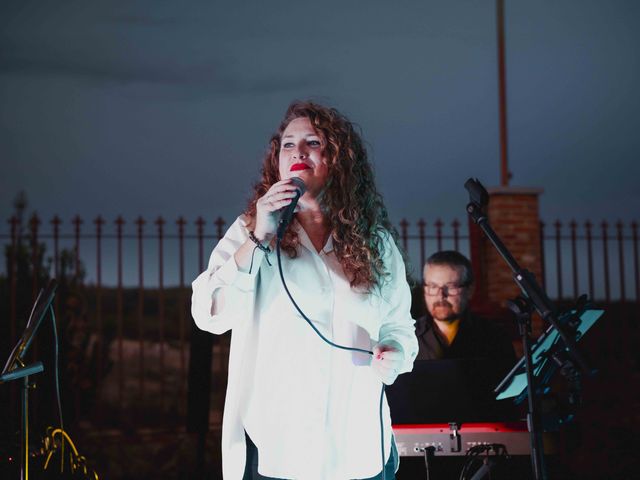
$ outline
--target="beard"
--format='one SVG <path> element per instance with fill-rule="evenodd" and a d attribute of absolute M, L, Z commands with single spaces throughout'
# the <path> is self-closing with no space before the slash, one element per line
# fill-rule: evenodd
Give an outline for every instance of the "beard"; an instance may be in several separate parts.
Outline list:
<path fill-rule="evenodd" d="M 454 308 L 452 304 L 445 300 L 439 300 L 434 302 L 429 310 L 429 312 L 435 320 L 444 321 L 451 321 L 455 320 L 460 317 L 460 313 L 454 311 Z"/>

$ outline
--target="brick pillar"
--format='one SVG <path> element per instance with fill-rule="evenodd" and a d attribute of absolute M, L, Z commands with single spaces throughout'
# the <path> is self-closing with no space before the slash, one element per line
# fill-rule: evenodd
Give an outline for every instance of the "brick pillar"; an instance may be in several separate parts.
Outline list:
<path fill-rule="evenodd" d="M 521 267 L 534 273 L 540 283 L 542 270 L 541 257 L 539 204 L 539 196 L 543 191 L 538 188 L 512 187 L 495 187 L 488 189 L 490 197 L 488 208 L 489 223 Z M 505 307 L 505 301 L 520 295 L 520 291 L 513 279 L 511 270 L 495 248 L 480 229 L 470 219 L 470 233 L 471 259 L 476 277 L 477 288 L 473 303 L 480 310 L 492 310 L 498 307 Z"/>

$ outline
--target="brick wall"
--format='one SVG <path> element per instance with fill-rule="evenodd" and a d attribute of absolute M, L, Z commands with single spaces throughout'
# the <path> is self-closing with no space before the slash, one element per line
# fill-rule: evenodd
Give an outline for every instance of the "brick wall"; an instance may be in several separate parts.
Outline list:
<path fill-rule="evenodd" d="M 490 225 L 511 253 L 521 267 L 533 272 L 539 283 L 542 275 L 539 206 L 539 196 L 543 190 L 536 188 L 512 187 L 496 187 L 488 189 L 490 200 L 487 211 Z M 506 301 L 519 295 L 520 291 L 513 279 L 512 271 L 493 245 L 476 225 L 472 224 L 470 228 L 471 253 L 472 261 L 477 280 L 477 287 L 474 303 L 480 310 L 504 307 Z"/>
<path fill-rule="evenodd" d="M 504 187 L 489 189 L 490 201 L 488 208 L 488 215 L 489 221 L 496 233 L 502 240 L 521 267 L 534 273 L 536 277 L 540 282 L 542 270 L 541 261 L 540 226 L 539 209 L 538 204 L 540 189 Z M 487 276 L 488 298 L 491 302 L 503 303 L 503 299 L 513 297 L 519 294 L 519 290 L 512 278 L 512 272 L 487 238 L 483 237 L 483 243 L 482 247 L 485 251 L 485 265 L 484 272 Z"/>

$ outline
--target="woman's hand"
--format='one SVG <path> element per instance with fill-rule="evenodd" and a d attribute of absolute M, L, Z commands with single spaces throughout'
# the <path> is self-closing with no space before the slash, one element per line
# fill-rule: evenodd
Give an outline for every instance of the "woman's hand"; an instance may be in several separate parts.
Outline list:
<path fill-rule="evenodd" d="M 296 193 L 296 187 L 289 178 L 275 183 L 270 188 L 256 203 L 256 219 L 254 233 L 257 239 L 264 243 L 268 243 L 275 234 L 277 229 L 278 217 L 278 212 L 283 208 L 290 204 Z M 298 211 L 300 207 L 296 206 L 294 213 Z"/>
<path fill-rule="evenodd" d="M 400 347 L 394 344 L 396 342 L 390 342 L 387 344 L 382 343 L 377 345 L 373 348 L 373 355 L 371 363 L 371 367 L 375 370 L 385 385 L 390 385 L 394 382 L 398 375 L 404 359 L 404 355 Z"/>

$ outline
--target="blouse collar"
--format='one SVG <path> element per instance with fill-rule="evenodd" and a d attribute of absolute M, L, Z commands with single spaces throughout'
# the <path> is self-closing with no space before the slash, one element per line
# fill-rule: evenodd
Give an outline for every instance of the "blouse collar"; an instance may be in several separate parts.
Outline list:
<path fill-rule="evenodd" d="M 329 255 L 333 250 L 333 241 L 331 233 L 328 237 L 327 241 L 322 249 L 318 252 L 313 245 L 305 230 L 297 220 L 294 220 L 293 226 L 297 233 L 301 244 L 306 248 L 312 252 L 318 254 L 322 254 Z"/>

